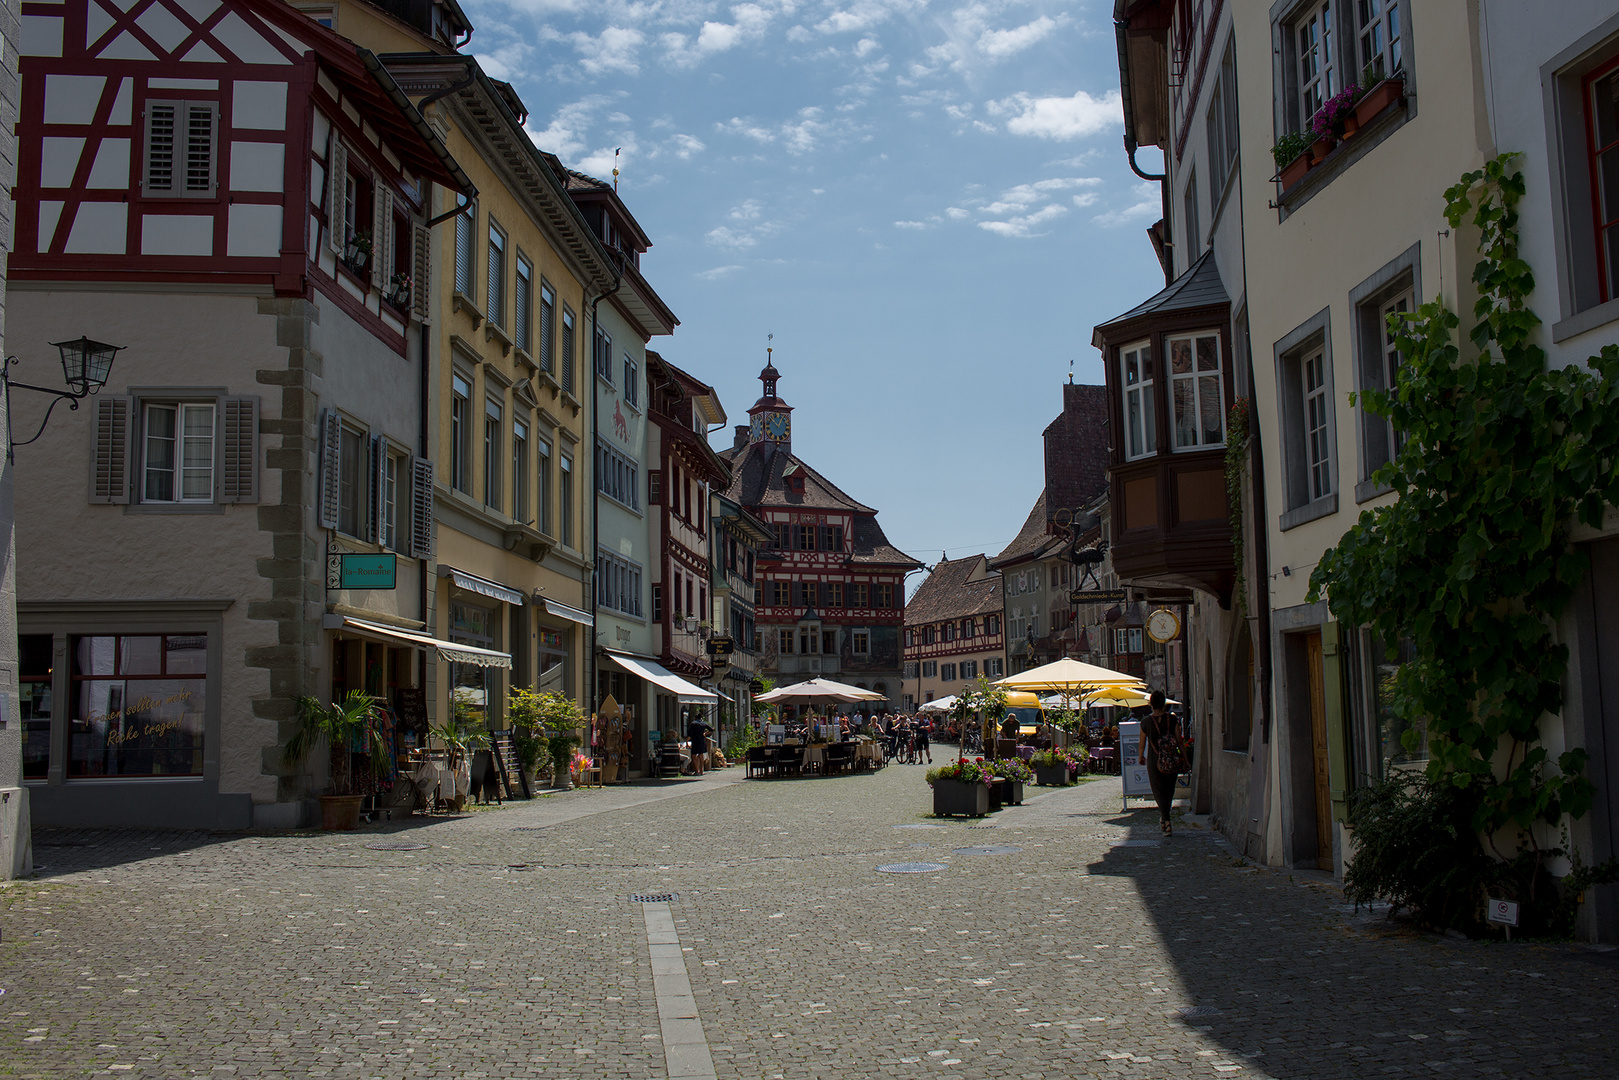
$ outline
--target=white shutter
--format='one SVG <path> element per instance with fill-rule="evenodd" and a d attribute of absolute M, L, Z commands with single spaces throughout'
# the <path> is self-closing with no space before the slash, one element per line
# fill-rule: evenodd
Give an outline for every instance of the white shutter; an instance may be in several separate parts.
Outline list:
<path fill-rule="evenodd" d="M 219 413 L 222 419 L 222 445 L 219 487 L 219 501 L 223 503 L 255 503 L 259 501 L 258 484 L 258 426 L 260 400 L 257 396 L 223 397 L 219 402 Z"/>
<path fill-rule="evenodd" d="M 385 436 L 379 435 L 373 439 L 371 444 L 372 466 L 371 470 L 372 486 L 370 505 L 371 526 L 369 537 L 373 542 L 380 544 L 384 542 L 386 507 L 386 471 L 388 456 L 388 441 Z"/>
<path fill-rule="evenodd" d="M 91 428 L 91 471 L 88 502 L 102 504 L 126 504 L 130 502 L 130 423 L 136 406 L 132 397 L 97 397 L 95 418 Z"/>
<path fill-rule="evenodd" d="M 420 322 L 429 323 L 432 317 L 431 296 L 431 235 L 428 229 L 420 225 L 413 225 L 412 293 L 411 300 L 412 313 Z"/>
<path fill-rule="evenodd" d="M 373 243 L 371 264 L 373 285 L 380 293 L 385 289 L 392 275 L 393 266 L 391 237 L 393 220 L 392 215 L 392 195 L 379 179 L 373 183 L 373 220 L 372 237 Z"/>
<path fill-rule="evenodd" d="M 184 135 L 185 157 L 183 162 L 184 176 L 183 193 L 192 197 L 212 197 L 216 187 L 216 103 L 186 102 L 184 106 L 185 131 Z"/>
<path fill-rule="evenodd" d="M 328 246 L 336 255 L 342 256 L 345 241 L 344 228 L 345 187 L 347 172 L 347 151 L 339 137 L 334 133 L 330 136 L 327 160 L 327 189 Z"/>
<path fill-rule="evenodd" d="M 434 535 L 434 467 L 432 461 L 421 458 L 411 458 L 411 556 L 418 558 L 432 558 L 435 552 Z"/>
<path fill-rule="evenodd" d="M 317 492 L 319 525 L 323 528 L 335 529 L 338 524 L 340 494 L 339 479 L 339 448 L 341 433 L 341 421 L 338 413 L 332 409 L 327 409 L 322 412 L 319 455 L 317 468 L 318 474 Z"/>
<path fill-rule="evenodd" d="M 176 128 L 179 121 L 180 103 L 171 101 L 147 101 L 145 113 L 145 138 L 146 152 L 143 191 L 147 196 L 171 196 L 175 193 L 176 143 Z"/>

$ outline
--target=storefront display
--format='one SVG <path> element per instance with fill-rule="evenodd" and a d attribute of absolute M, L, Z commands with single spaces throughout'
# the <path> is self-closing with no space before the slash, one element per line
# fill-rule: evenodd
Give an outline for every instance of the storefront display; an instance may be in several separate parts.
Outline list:
<path fill-rule="evenodd" d="M 202 776 L 207 682 L 207 634 L 174 635 L 83 636 L 71 638 L 72 672 L 68 777 L 117 776 Z"/>

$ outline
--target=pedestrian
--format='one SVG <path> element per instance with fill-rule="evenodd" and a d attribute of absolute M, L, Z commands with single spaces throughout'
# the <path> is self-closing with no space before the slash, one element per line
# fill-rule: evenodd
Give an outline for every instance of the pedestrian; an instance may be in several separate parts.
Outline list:
<path fill-rule="evenodd" d="M 691 746 L 691 759 L 694 776 L 703 776 L 708 750 L 708 737 L 712 730 L 700 717 L 694 716 L 688 726 L 688 736 Z"/>
<path fill-rule="evenodd" d="M 1151 714 L 1141 722 L 1142 759 L 1148 770 L 1150 785 L 1160 812 L 1162 833 L 1167 836 L 1172 834 L 1171 811 L 1177 779 L 1182 765 L 1182 752 L 1175 744 L 1177 732 L 1176 718 L 1166 710 L 1166 696 L 1160 691 L 1154 691 L 1150 697 Z"/>
<path fill-rule="evenodd" d="M 928 765 L 932 763 L 930 745 L 930 735 L 931 721 L 919 718 L 916 727 L 916 743 L 918 755 L 925 754 Z"/>

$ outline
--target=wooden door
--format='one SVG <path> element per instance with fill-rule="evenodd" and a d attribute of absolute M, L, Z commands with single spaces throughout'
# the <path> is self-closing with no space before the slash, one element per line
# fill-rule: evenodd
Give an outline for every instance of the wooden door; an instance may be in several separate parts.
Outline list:
<path fill-rule="evenodd" d="M 1329 783 L 1322 649 L 1322 636 L 1319 631 L 1306 635 L 1306 665 L 1308 670 L 1315 813 L 1318 850 L 1318 867 L 1327 870 L 1334 869 L 1332 853 L 1332 822 L 1330 810 Z"/>

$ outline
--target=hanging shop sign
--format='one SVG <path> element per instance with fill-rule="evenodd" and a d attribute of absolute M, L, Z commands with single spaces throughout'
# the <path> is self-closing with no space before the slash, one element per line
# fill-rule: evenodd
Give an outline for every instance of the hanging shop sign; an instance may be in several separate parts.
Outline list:
<path fill-rule="evenodd" d="M 394 553 L 366 554 L 328 552 L 327 588 L 335 589 L 388 590 L 396 589 L 397 571 L 397 557 Z"/>
<path fill-rule="evenodd" d="M 1075 590 L 1070 592 L 1069 599 L 1071 604 L 1112 604 L 1128 602 L 1128 590 L 1120 589 L 1101 589 L 1099 590 Z"/>

